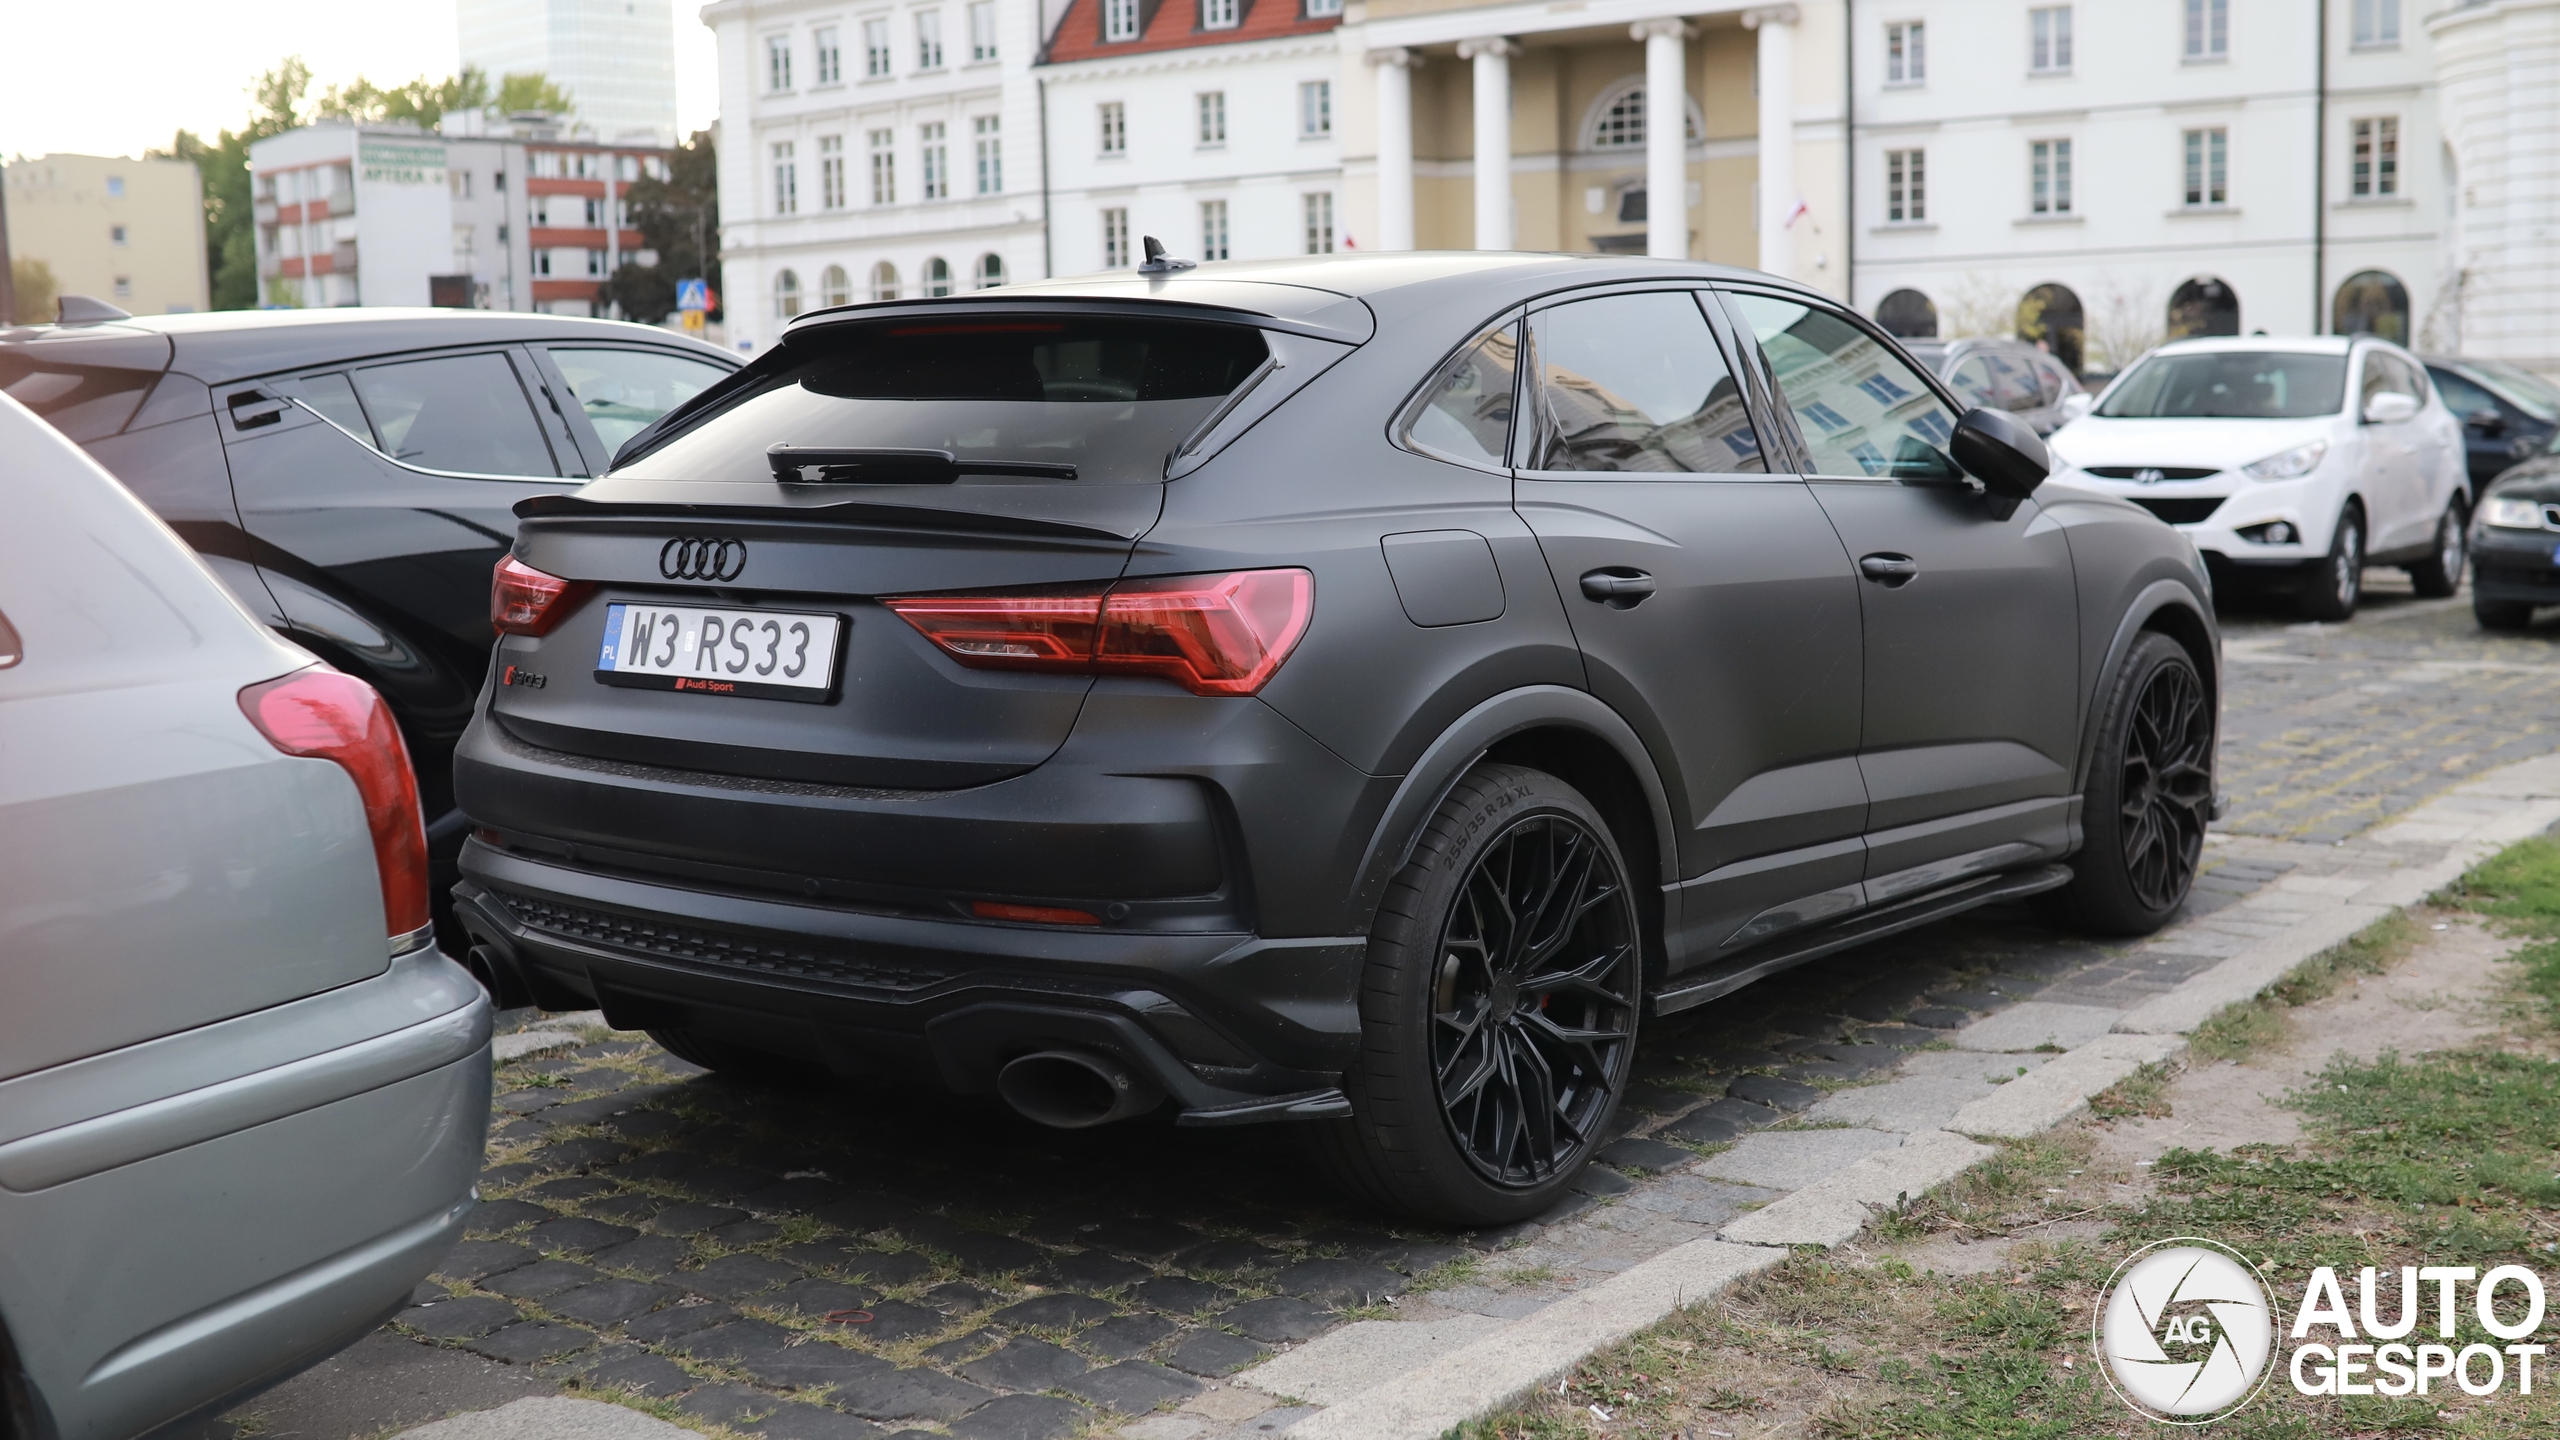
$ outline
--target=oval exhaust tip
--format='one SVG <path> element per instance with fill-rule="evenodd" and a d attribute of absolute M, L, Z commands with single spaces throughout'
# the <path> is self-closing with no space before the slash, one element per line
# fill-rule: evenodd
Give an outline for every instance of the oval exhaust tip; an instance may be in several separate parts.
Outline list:
<path fill-rule="evenodd" d="M 1024 1117 L 1053 1128 L 1082 1129 L 1126 1119 L 1155 1108 L 1163 1098 L 1162 1090 L 1151 1080 L 1113 1058 L 1093 1052 L 1058 1050 L 1026 1054 L 1007 1063 L 997 1075 L 997 1089 L 1002 1099 Z"/>

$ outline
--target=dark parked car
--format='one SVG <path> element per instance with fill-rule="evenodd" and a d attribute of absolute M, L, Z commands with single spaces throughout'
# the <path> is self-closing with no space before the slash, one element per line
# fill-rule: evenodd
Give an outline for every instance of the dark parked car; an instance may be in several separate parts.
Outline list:
<path fill-rule="evenodd" d="M 2463 420 L 2467 465 L 2474 511 L 2488 484 L 2505 470 L 2542 452 L 2560 428 L 2560 393 L 2540 377 L 2506 362 L 2463 358 L 2420 356 L 2447 408 Z"/>
<path fill-rule="evenodd" d="M 2048 435 L 2076 415 L 2066 402 L 2085 391 L 2079 379 L 2055 356 L 2026 341 L 1993 337 L 1946 340 L 1923 339 L 1902 341 L 1904 348 L 1942 379 L 1963 403 L 2011 412 L 2041 435 Z"/>
<path fill-rule="evenodd" d="M 459 896 L 485 966 L 545 1008 L 590 1007 L 710 1066 L 917 1072 L 1070 1127 L 1172 1106 L 1186 1126 L 1306 1121 L 1343 1180 L 1382 1205 L 1479 1224 L 1549 1207 L 1609 1131 L 1641 1014 L 1687 1009 L 1797 963 L 1975 905 L 2045 893 L 2094 930 L 2148 932 L 2182 905 L 2210 811 L 2219 647 L 2199 559 L 2179 535 L 2125 502 L 2055 487 L 2040 440 L 2005 413 L 1968 413 L 1861 318 L 1764 276 L 1672 261 L 1461 254 L 1221 264 L 810 314 L 767 354 L 636 441 L 609 478 L 529 502 L 495 593 L 504 637 L 455 770 L 472 831 Z"/>
<path fill-rule="evenodd" d="M 449 759 L 488 664 L 490 569 L 511 542 L 519 500 L 568 491 L 606 468 L 614 449 L 658 415 L 736 369 L 721 350 L 633 324 L 528 314 L 379 309 L 213 313 L 0 329 L 0 386 L 81 445 L 186 539 L 255 617 L 387 696 L 416 766 L 441 898 L 448 892 L 463 827 L 452 803 Z M 447 904 L 438 904 L 441 940 L 461 954 Z"/>
<path fill-rule="evenodd" d="M 2476 513 L 2470 538 L 2472 566 L 2471 585 L 2475 616 L 2484 629 L 2515 630 L 2527 627 L 2537 606 L 2560 605 L 2560 454 L 2545 454 L 2505 472 L 2489 486 Z"/>

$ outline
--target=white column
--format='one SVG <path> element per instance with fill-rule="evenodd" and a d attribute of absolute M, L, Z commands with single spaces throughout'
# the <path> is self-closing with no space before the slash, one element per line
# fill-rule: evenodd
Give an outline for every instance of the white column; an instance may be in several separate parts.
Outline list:
<path fill-rule="evenodd" d="M 1630 27 L 1632 36 L 1644 44 L 1646 60 L 1645 109 L 1647 172 L 1647 254 L 1654 258 L 1689 258 L 1686 148 L 1685 41 L 1688 26 L 1676 18 L 1642 21 Z"/>
<path fill-rule="evenodd" d="M 1521 47 L 1506 37 L 1461 41 L 1457 53 L 1472 61 L 1473 75 L 1475 249 L 1508 250 L 1516 248 L 1510 163 L 1512 153 L 1510 59 Z"/>
<path fill-rule="evenodd" d="M 1744 12 L 1743 25 L 1757 30 L 1759 91 L 1758 110 L 1758 157 L 1759 269 L 1784 277 L 1792 273 L 1792 246 L 1787 222 L 1800 197 L 1795 175 L 1793 62 L 1795 29 L 1801 15 L 1796 5 L 1786 4 Z"/>
<path fill-rule="evenodd" d="M 1376 74 L 1377 192 L 1378 230 L 1373 248 L 1383 251 L 1407 251 L 1415 247 L 1414 161 L 1410 69 L 1420 63 L 1420 55 L 1408 49 L 1395 48 L 1370 52 L 1368 58 Z"/>

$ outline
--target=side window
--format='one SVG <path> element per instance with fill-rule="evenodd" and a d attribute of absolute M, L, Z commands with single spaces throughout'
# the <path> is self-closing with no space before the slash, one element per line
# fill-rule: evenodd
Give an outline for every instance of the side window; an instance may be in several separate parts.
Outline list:
<path fill-rule="evenodd" d="M 352 383 L 344 373 L 330 373 L 303 377 L 297 383 L 298 397 L 318 413 L 358 438 L 379 446 L 356 396 Z"/>
<path fill-rule="evenodd" d="M 2378 349 L 2370 349 L 2365 352 L 2363 375 L 2359 399 L 2359 412 L 2379 394 L 2387 392 L 2404 394 L 2423 403 L 2426 395 L 2425 388 L 2398 358 Z"/>
<path fill-rule="evenodd" d="M 600 440 L 608 458 L 640 430 L 726 376 L 727 370 L 703 361 L 661 351 L 622 349 L 577 349 L 554 347 L 549 352 Z"/>
<path fill-rule="evenodd" d="M 1812 473 L 1821 475 L 1953 480 L 1963 473 L 1943 451 L 1956 420 L 1925 381 L 1902 360 L 1843 316 L 1795 301 L 1749 293 L 1730 297 L 1756 339 L 1812 456 Z"/>
<path fill-rule="evenodd" d="M 1519 350 L 1517 323 L 1506 325 L 1478 341 L 1449 363 L 1433 381 L 1407 424 L 1404 437 L 1414 447 L 1464 463 L 1499 468 L 1506 466 Z"/>
<path fill-rule="evenodd" d="M 374 366 L 352 372 L 353 385 L 386 453 L 407 464 L 426 469 L 484 475 L 556 476 L 560 473 L 525 391 L 506 355 L 481 353 Z"/>
<path fill-rule="evenodd" d="M 2461 376 L 2442 371 L 2432 371 L 2430 375 L 2449 408 L 2458 416 L 2466 417 L 2483 410 L 2498 412 L 2497 400 L 2486 390 Z"/>
<path fill-rule="evenodd" d="M 1538 384 L 1539 425 L 1527 468 L 1544 471 L 1679 474 L 1765 472 L 1766 466 L 1739 389 L 1692 292 L 1679 291 L 1607 296 L 1555 306 L 1532 317 Z"/>
<path fill-rule="evenodd" d="M 2039 406 L 2049 406 L 2059 403 L 2062 397 L 2077 388 L 2077 381 L 2059 361 L 2049 356 L 2038 356 L 2036 380 Z"/>
<path fill-rule="evenodd" d="M 1990 406 L 1996 404 L 1992 398 L 1992 381 L 1988 364 L 1983 357 L 1976 356 L 1966 360 L 1946 377 L 1949 385 L 1963 401 L 1976 406 Z"/>

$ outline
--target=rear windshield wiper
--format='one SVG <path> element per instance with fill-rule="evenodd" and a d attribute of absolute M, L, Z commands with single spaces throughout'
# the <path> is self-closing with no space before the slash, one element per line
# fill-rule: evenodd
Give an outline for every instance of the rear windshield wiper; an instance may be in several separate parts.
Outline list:
<path fill-rule="evenodd" d="M 774 444 L 767 451 L 773 477 L 782 483 L 885 484 L 952 484 L 962 473 L 1074 481 L 1079 473 L 1075 464 L 961 459 L 949 450 L 881 447 L 823 447 Z"/>

